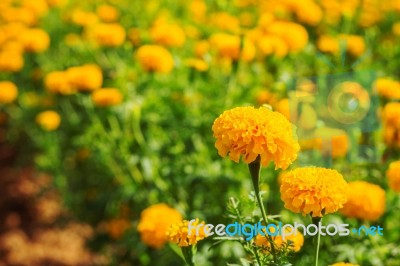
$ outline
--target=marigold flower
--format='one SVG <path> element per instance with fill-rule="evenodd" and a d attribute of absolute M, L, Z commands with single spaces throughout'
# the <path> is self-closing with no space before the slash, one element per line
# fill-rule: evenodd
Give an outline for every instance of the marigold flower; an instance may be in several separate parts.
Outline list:
<path fill-rule="evenodd" d="M 290 52 L 298 52 L 302 50 L 307 45 L 308 41 L 308 34 L 306 29 L 301 25 L 296 23 L 283 21 L 273 21 L 267 29 L 267 33 L 278 36 L 284 40 L 287 44 Z"/>
<path fill-rule="evenodd" d="M 61 121 L 61 117 L 60 116 L 57 112 L 48 110 L 50 111 L 46 111 L 39 113 L 36 117 L 36 123 L 42 127 L 42 129 L 46 130 L 47 131 L 52 131 L 56 130 L 59 126 Z"/>
<path fill-rule="evenodd" d="M 296 15 L 299 21 L 309 25 L 314 26 L 318 25 L 322 19 L 323 15 L 323 14 L 322 10 L 318 4 L 317 4 L 312 0 L 306 0 L 304 1 L 293 1 L 294 5 L 295 3 L 294 9 Z"/>
<path fill-rule="evenodd" d="M 322 52 L 334 54 L 337 54 L 339 51 L 339 40 L 334 37 L 327 35 L 322 35 L 318 38 L 317 43 L 317 45 L 318 49 Z"/>
<path fill-rule="evenodd" d="M 283 115 L 278 112 L 274 112 L 264 107 L 257 109 L 253 107 L 238 107 L 233 109 L 226 111 L 215 120 L 212 128 L 216 141 L 215 146 L 218 150 L 220 156 L 225 157 L 228 153 L 231 160 L 238 162 L 242 155 L 245 162 L 250 163 L 260 156 L 262 165 L 266 166 L 273 160 L 276 169 L 280 168 L 285 169 L 296 159 L 299 148 L 296 135 L 293 131 L 291 124 Z"/>
<path fill-rule="evenodd" d="M 216 13 L 213 13 L 210 18 L 210 23 L 215 27 L 221 30 L 225 31 L 229 31 L 235 33 L 239 31 L 240 27 L 240 21 L 237 17 L 233 16 L 228 13 L 224 12 L 220 12 Z"/>
<path fill-rule="evenodd" d="M 86 27 L 87 26 L 93 25 L 98 22 L 98 18 L 97 15 L 91 12 L 86 12 L 82 10 L 78 9 L 76 9 L 72 11 L 71 18 L 72 23 L 73 23 L 77 25 Z"/>
<path fill-rule="evenodd" d="M 47 50 L 50 44 L 50 38 L 48 34 L 48 33 L 41 29 L 37 28 L 32 28 L 26 30 L 20 35 L 19 40 L 23 45 L 25 49 L 25 51 L 39 53 L 44 51 Z"/>
<path fill-rule="evenodd" d="M 40 17 L 46 15 L 46 12 L 47 14 L 49 8 L 46 0 L 37 0 L 33 1 L 29 0 L 23 0 L 21 4 L 21 6 L 22 6 L 28 9 L 32 12 L 37 16 Z"/>
<path fill-rule="evenodd" d="M 314 133 L 316 138 L 315 140 L 316 148 L 321 151 L 323 155 L 327 156 L 328 155 L 332 156 L 332 158 L 337 158 L 344 157 L 347 153 L 349 149 L 350 142 L 347 133 L 344 131 L 339 129 L 324 127 L 319 127 Z"/>
<path fill-rule="evenodd" d="M 348 263 L 342 262 L 339 262 L 335 263 L 329 266 L 360 266 L 357 264 Z"/>
<path fill-rule="evenodd" d="M 4 50 L 0 51 L 0 71 L 13 72 L 17 72 L 19 71 L 23 68 L 24 64 L 24 58 L 22 53 L 18 51 L 11 51 Z"/>
<path fill-rule="evenodd" d="M 272 35 L 265 35 L 259 39 L 257 43 L 259 49 L 263 55 L 274 55 L 280 58 L 281 58 L 287 55 L 289 51 L 288 45 L 281 37 Z"/>
<path fill-rule="evenodd" d="M 296 230 L 296 232 L 292 234 L 288 234 L 290 233 L 292 229 L 288 228 L 286 228 L 287 236 L 286 235 L 284 240 L 281 235 L 273 236 L 271 236 L 272 239 L 276 247 L 276 248 L 280 249 L 284 247 L 289 241 L 291 242 L 291 246 L 289 246 L 289 249 L 295 252 L 301 251 L 300 250 L 304 243 L 304 237 L 302 233 Z M 266 236 L 258 235 L 255 238 L 255 244 L 264 248 L 268 252 L 269 247 L 270 249 L 270 244 Z M 271 233 L 275 233 L 275 229 L 274 227 L 270 227 L 269 229 Z"/>
<path fill-rule="evenodd" d="M 301 213 L 304 215 L 310 214 L 314 217 L 322 217 L 323 215 L 335 212 L 339 209 L 342 208 L 347 199 L 348 186 L 342 175 L 335 170 L 316 167 L 305 167 L 303 168 L 298 168 L 282 175 L 280 188 L 281 196 L 286 208 L 296 213 Z"/>
<path fill-rule="evenodd" d="M 118 47 L 124 43 L 126 37 L 126 33 L 124 28 L 120 24 L 114 23 L 101 23 L 93 25 L 90 29 L 89 27 L 87 34 L 89 38 L 94 40 L 98 44 L 102 46 L 111 47 Z"/>
<path fill-rule="evenodd" d="M 227 58 L 237 62 L 240 59 L 247 62 L 253 60 L 255 56 L 256 51 L 253 42 L 247 39 L 243 40 L 243 47 L 241 47 L 241 39 L 237 36 L 224 33 L 217 33 L 210 36 L 210 41 L 211 45 L 215 47 L 218 52 L 218 55 L 223 58 Z"/>
<path fill-rule="evenodd" d="M 55 71 L 47 74 L 44 81 L 46 89 L 50 92 L 53 93 L 58 93 L 63 95 L 67 95 L 72 94 L 76 92 L 76 88 L 70 83 L 68 73 L 65 71 Z"/>
<path fill-rule="evenodd" d="M 153 72 L 168 73 L 172 70 L 174 65 L 174 61 L 172 56 L 170 52 L 162 46 L 154 45 L 142 45 L 138 50 L 136 56 L 145 71 Z"/>
<path fill-rule="evenodd" d="M 150 33 L 152 40 L 156 43 L 160 45 L 164 45 L 170 47 L 181 47 L 185 44 L 186 38 L 185 33 L 183 29 L 177 25 L 171 24 L 157 23 L 150 31 Z"/>
<path fill-rule="evenodd" d="M 386 193 L 380 186 L 363 181 L 355 181 L 349 183 L 349 189 L 347 197 L 348 199 L 346 203 L 340 211 L 344 216 L 352 218 L 356 218 L 371 221 L 376 221 L 384 214 L 386 202 L 385 197 Z"/>
<path fill-rule="evenodd" d="M 208 65 L 204 60 L 195 58 L 190 58 L 185 61 L 185 65 L 198 71 L 201 72 L 207 71 L 209 66 Z"/>
<path fill-rule="evenodd" d="M 191 224 L 193 227 L 189 235 L 189 221 L 185 220 L 179 222 L 172 225 L 167 232 L 168 240 L 177 244 L 181 247 L 186 247 L 191 245 L 195 245 L 199 241 L 207 237 L 204 232 L 205 223 L 201 222 L 197 219 Z M 200 225 L 200 229 L 198 231 L 197 229 Z"/>
<path fill-rule="evenodd" d="M 360 36 L 355 35 L 351 35 L 341 34 L 343 35 L 339 35 L 339 39 L 345 41 L 346 43 L 346 49 L 348 53 L 356 57 L 358 57 L 362 55 L 364 53 L 365 49 L 365 44 L 364 39 Z"/>
<path fill-rule="evenodd" d="M 376 88 L 379 95 L 384 98 L 389 99 L 400 99 L 400 82 L 386 78 L 380 78 L 376 80 L 375 85 Z"/>
<path fill-rule="evenodd" d="M 103 4 L 104 5 L 100 5 L 97 9 L 96 12 L 99 18 L 104 22 L 111 23 L 109 22 L 114 22 L 118 19 L 119 15 L 119 11 L 114 7 L 109 5 Z"/>
<path fill-rule="evenodd" d="M 87 91 L 92 91 L 101 87 L 103 81 L 103 77 L 101 68 L 94 64 L 85 64 L 87 65 L 72 67 L 67 70 L 68 79 L 71 84 L 76 88 L 80 90 Z"/>
<path fill-rule="evenodd" d="M 18 90 L 16 86 L 13 82 L 7 81 L 0 81 L 0 103 L 10 103 L 14 101 L 17 97 L 18 93 Z"/>
<path fill-rule="evenodd" d="M 182 221 L 182 217 L 180 213 L 176 210 L 163 203 L 159 203 L 151 206 L 142 211 L 140 221 L 138 225 L 137 229 L 141 236 L 141 240 L 147 245 L 154 248 L 161 248 L 168 240 L 167 234 L 167 230 L 174 224 L 178 223 Z"/>
<path fill-rule="evenodd" d="M 120 91 L 118 89 L 114 88 L 104 88 L 97 90 L 92 93 L 92 100 L 96 106 L 105 107 L 117 105 L 122 102 L 122 95 Z"/>
<path fill-rule="evenodd" d="M 206 3 L 202 0 L 192 0 L 189 6 L 189 10 L 191 14 L 195 20 L 199 21 L 203 20 L 207 11 L 207 7 Z"/>
<path fill-rule="evenodd" d="M 389 168 L 386 173 L 388 180 L 389 185 L 391 189 L 395 191 L 400 193 L 400 161 L 394 161 L 396 162 L 392 162 L 389 166 Z"/>

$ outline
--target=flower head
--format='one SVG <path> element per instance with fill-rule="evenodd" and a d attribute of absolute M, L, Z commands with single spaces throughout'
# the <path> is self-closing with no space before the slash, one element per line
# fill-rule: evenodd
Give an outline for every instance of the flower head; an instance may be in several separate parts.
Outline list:
<path fill-rule="evenodd" d="M 17 97 L 18 93 L 18 90 L 15 84 L 9 81 L 0 81 L 0 103 L 10 103 L 14 101 Z"/>
<path fill-rule="evenodd" d="M 28 29 L 23 32 L 20 36 L 20 41 L 23 45 L 26 51 L 31 52 L 39 53 L 44 51 L 47 50 L 50 44 L 50 38 L 48 34 L 48 33 L 41 29 L 37 28 L 31 28 L 33 29 Z"/>
<path fill-rule="evenodd" d="M 76 92 L 76 88 L 72 86 L 70 82 L 69 83 L 68 75 L 66 71 L 54 71 L 47 74 L 44 81 L 46 89 L 50 92 L 59 94 L 66 95 L 72 94 Z"/>
<path fill-rule="evenodd" d="M 61 117 L 60 116 L 57 112 L 53 111 L 46 111 L 39 113 L 36 117 L 36 123 L 41 126 L 44 130 L 48 131 L 52 131 L 56 130 L 59 126 L 61 121 Z"/>
<path fill-rule="evenodd" d="M 101 68 L 94 64 L 86 64 L 81 66 L 72 67 L 67 70 L 68 79 L 71 85 L 76 88 L 83 91 L 92 91 L 101 87 L 103 81 L 103 77 Z"/>
<path fill-rule="evenodd" d="M 395 191 L 400 193 L 400 161 L 394 161 L 396 162 L 392 162 L 389 166 L 389 168 L 386 173 L 388 180 L 390 188 L 394 190 Z"/>
<path fill-rule="evenodd" d="M 90 28 L 89 28 L 87 33 L 89 38 L 92 38 L 98 45 L 108 47 L 118 47 L 124 43 L 126 37 L 126 33 L 124 28 L 120 24 L 116 23 L 100 23 L 94 25 Z"/>
<path fill-rule="evenodd" d="M 370 221 L 374 221 L 378 219 L 382 216 L 385 211 L 385 203 L 386 205 L 385 196 L 385 192 L 380 186 L 363 181 L 355 181 L 349 183 L 348 199 L 346 203 L 341 210 L 341 212 L 344 216 L 352 218 L 357 218 Z"/>
<path fill-rule="evenodd" d="M 167 235 L 167 231 L 173 224 L 178 223 L 182 220 L 181 214 L 176 210 L 163 203 L 153 205 L 142 211 L 140 221 L 138 225 L 137 229 L 141 236 L 141 240 L 146 244 L 151 247 L 160 248 L 166 243 L 168 239 Z"/>
<path fill-rule="evenodd" d="M 288 234 L 290 233 L 292 229 L 288 228 L 286 228 L 287 236 L 286 235 L 284 239 L 280 234 L 276 236 L 272 236 L 272 239 L 276 247 L 276 248 L 280 249 L 283 248 L 290 240 L 291 246 L 290 244 L 289 249 L 295 252 L 297 252 L 300 250 L 304 243 L 304 237 L 302 233 L 296 230 L 297 231 L 292 234 Z M 257 235 L 255 239 L 255 243 L 257 246 L 261 246 L 267 250 L 270 248 L 270 244 L 266 236 L 258 235 Z M 276 228 L 272 227 L 268 229 L 273 233 L 274 233 Z"/>
<path fill-rule="evenodd" d="M 321 217 L 325 214 L 336 212 L 338 209 L 342 208 L 347 199 L 348 186 L 342 175 L 335 170 L 316 167 L 305 167 L 303 168 L 298 168 L 282 175 L 280 191 L 281 193 L 281 198 L 284 202 L 286 208 L 297 213 L 310 214 L 314 217 Z"/>
<path fill-rule="evenodd" d="M 165 48 L 161 46 L 155 45 L 143 45 L 138 49 L 137 54 L 137 58 L 145 71 L 154 72 L 168 73 L 172 70 L 174 65 L 174 61 L 172 56 L 170 52 Z"/>
<path fill-rule="evenodd" d="M 297 154 L 299 150 L 299 145 L 297 141 L 297 137 L 293 132 L 290 122 L 281 114 L 262 107 L 257 109 L 253 107 L 239 107 L 226 111 L 215 120 L 212 128 L 216 141 L 215 146 L 218 150 L 220 156 L 225 157 L 228 153 L 231 160 L 238 162 L 243 154 L 243 160 L 247 163 L 252 163 L 259 155 L 263 166 L 267 166 L 272 160 L 275 164 L 275 169 L 281 168 L 285 169 L 297 158 Z"/>
<path fill-rule="evenodd" d="M 400 82 L 386 78 L 378 78 L 380 79 L 376 80 L 375 86 L 378 93 L 381 97 L 388 99 L 400 99 Z"/>
<path fill-rule="evenodd" d="M 189 221 L 185 220 L 178 223 L 172 225 L 167 232 L 168 239 L 173 242 L 177 244 L 181 247 L 186 247 L 191 245 L 195 245 L 199 241 L 205 238 L 206 236 L 204 232 L 204 228 L 205 224 L 204 222 L 200 222 L 197 218 L 191 225 L 192 229 L 189 234 Z M 197 229 L 200 225 L 200 230 Z"/>
<path fill-rule="evenodd" d="M 104 107 L 118 105 L 122 100 L 122 96 L 121 92 L 117 89 L 113 88 L 103 88 L 98 90 L 97 90 L 92 93 L 92 100 L 96 106 L 99 106 Z"/>

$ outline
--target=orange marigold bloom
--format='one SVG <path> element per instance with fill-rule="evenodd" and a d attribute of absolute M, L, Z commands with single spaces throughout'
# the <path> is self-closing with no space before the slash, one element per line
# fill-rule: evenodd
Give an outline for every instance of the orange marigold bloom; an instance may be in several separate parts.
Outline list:
<path fill-rule="evenodd" d="M 0 51 L 0 71 L 13 72 L 17 72 L 21 70 L 23 68 L 24 64 L 24 60 L 23 53 L 18 51 L 11 51 L 4 50 Z"/>
<path fill-rule="evenodd" d="M 286 56 L 289 51 L 288 50 L 288 45 L 281 37 L 273 35 L 265 35 L 259 39 L 257 43 L 259 49 L 263 55 L 274 55 L 280 58 Z"/>
<path fill-rule="evenodd" d="M 37 28 L 31 28 L 33 29 L 28 29 L 23 32 L 20 36 L 19 39 L 20 41 L 23 45 L 26 51 L 31 52 L 39 53 L 44 51 L 47 50 L 50 44 L 50 38 L 47 32 L 41 29 Z"/>
<path fill-rule="evenodd" d="M 349 149 L 350 142 L 347 134 L 345 131 L 338 129 L 325 127 L 321 127 L 316 130 L 314 134 L 316 138 L 315 140 L 316 148 L 320 150 L 325 156 L 330 155 L 334 158 L 344 157 L 347 153 Z"/>
<path fill-rule="evenodd" d="M 71 84 L 76 88 L 80 90 L 87 91 L 92 91 L 101 87 L 103 81 L 103 77 L 101 68 L 94 64 L 85 64 L 87 65 L 72 67 L 67 70 L 68 79 Z"/>
<path fill-rule="evenodd" d="M 48 131 L 52 131 L 57 129 L 59 126 L 61 121 L 61 117 L 60 116 L 57 112 L 53 111 L 46 111 L 39 113 L 36 117 L 36 123 L 41 126 L 44 130 Z"/>
<path fill-rule="evenodd" d="M 347 199 L 348 186 L 342 175 L 335 170 L 316 167 L 306 167 L 302 168 L 298 168 L 282 175 L 280 191 L 281 192 L 281 196 L 286 208 L 296 213 L 301 213 L 305 215 L 309 214 L 313 217 L 322 217 L 323 215 L 335 212 L 339 209 L 342 208 Z"/>
<path fill-rule="evenodd" d="M 76 88 L 70 83 L 68 73 L 65 71 L 55 71 L 48 74 L 47 74 L 44 81 L 46 89 L 50 92 L 53 93 L 57 93 L 61 94 L 66 95 L 72 94 L 76 92 Z"/>
<path fill-rule="evenodd" d="M 192 245 L 194 245 L 199 241 L 207 237 L 204 232 L 204 228 L 205 224 L 204 222 L 200 222 L 197 218 L 192 224 L 193 227 L 189 235 L 189 221 L 185 220 L 182 221 L 178 223 L 172 225 L 167 232 L 168 240 L 177 244 L 181 247 L 186 247 Z M 200 226 L 199 230 L 195 229 Z"/>
<path fill-rule="evenodd" d="M 118 89 L 114 88 L 103 88 L 98 90 L 97 90 L 92 93 L 92 100 L 96 106 L 105 107 L 117 105 L 122 102 L 122 98 L 123 98 L 121 93 Z"/>
<path fill-rule="evenodd" d="M 87 33 L 89 38 L 94 40 L 98 44 L 102 46 L 109 47 L 118 47 L 124 43 L 126 37 L 126 33 L 124 28 L 120 24 L 114 23 L 101 23 L 93 25 L 91 28 L 89 28 Z"/>
<path fill-rule="evenodd" d="M 380 78 L 376 80 L 375 85 L 377 91 L 380 96 L 387 99 L 400 99 L 400 82 L 386 78 Z"/>
<path fill-rule="evenodd" d="M 223 58 L 227 58 L 236 61 L 240 59 L 247 62 L 253 60 L 255 56 L 256 51 L 253 42 L 247 39 L 243 40 L 243 45 L 241 45 L 241 39 L 237 36 L 224 33 L 215 33 L 210 38 L 210 44 L 215 47 L 218 52 L 218 55 Z"/>
<path fill-rule="evenodd" d="M 262 165 L 266 166 L 273 160 L 276 169 L 280 168 L 285 169 L 296 159 L 299 148 L 296 135 L 293 131 L 292 126 L 288 120 L 280 113 L 272 111 L 267 108 L 263 107 L 257 109 L 253 107 L 239 107 L 226 111 L 215 120 L 212 128 L 216 141 L 215 146 L 218 150 L 220 156 L 225 157 L 228 153 L 231 160 L 238 162 L 242 155 L 245 162 L 250 163 L 260 156 Z"/>
<path fill-rule="evenodd" d="M 356 57 L 358 57 L 362 55 L 366 49 L 365 44 L 363 37 L 355 35 L 351 35 L 341 34 L 343 35 L 339 35 L 339 39 L 345 41 L 346 43 L 346 49 L 348 53 Z"/>
<path fill-rule="evenodd" d="M 270 34 L 278 36 L 284 40 L 287 44 L 290 52 L 298 52 L 302 50 L 307 45 L 308 41 L 308 34 L 306 29 L 301 25 L 296 23 L 284 21 L 274 21 L 268 26 L 267 31 Z"/>
<path fill-rule="evenodd" d="M 142 45 L 138 50 L 136 56 L 145 71 L 167 73 L 171 72 L 174 66 L 174 61 L 172 56 L 170 52 L 165 48 L 161 46 L 155 45 Z"/>
<path fill-rule="evenodd" d="M 203 61 L 205 60 L 194 58 L 190 58 L 184 61 L 185 65 L 198 71 L 201 72 L 207 71 L 209 67 L 207 63 L 207 62 Z"/>
<path fill-rule="evenodd" d="M 185 33 L 183 29 L 177 25 L 171 24 L 158 23 L 150 30 L 150 34 L 153 41 L 158 44 L 163 45 L 170 47 L 182 47 L 186 41 L 186 37 Z"/>
<path fill-rule="evenodd" d="M 386 193 L 380 186 L 363 181 L 355 181 L 349 183 L 349 190 L 347 196 L 348 200 L 341 210 L 341 212 L 344 216 L 352 218 L 356 218 L 371 221 L 377 220 L 384 214 L 385 210 L 386 201 L 385 197 Z"/>
<path fill-rule="evenodd" d="M 108 221 L 107 226 L 107 230 L 109 235 L 114 239 L 120 239 L 128 229 L 130 229 L 132 225 L 130 221 L 124 218 L 118 218 Z"/>
<path fill-rule="evenodd" d="M 342 262 L 339 262 L 335 263 L 329 266 L 360 266 L 357 264 L 348 263 Z"/>
<path fill-rule="evenodd" d="M 14 101 L 17 97 L 18 93 L 18 90 L 16 86 L 13 82 L 7 81 L 0 81 L 0 104 L 3 103 L 10 103 Z"/>
<path fill-rule="evenodd" d="M 174 224 L 178 223 L 182 221 L 182 217 L 180 213 L 176 210 L 163 203 L 159 203 L 151 206 L 142 211 L 140 221 L 138 225 L 137 229 L 141 236 L 141 240 L 147 245 L 154 248 L 161 248 L 168 240 L 167 232 L 170 227 Z"/>
<path fill-rule="evenodd" d="M 301 251 L 300 250 L 304 243 L 304 237 L 302 233 L 296 230 L 296 232 L 292 234 L 289 235 L 292 229 L 288 228 L 286 228 L 286 232 L 289 234 L 285 237 L 285 240 L 281 235 L 273 236 L 271 237 L 276 247 L 279 249 L 283 248 L 290 240 L 292 244 L 289 248 L 289 249 L 295 252 Z M 269 247 L 270 249 L 270 244 L 266 236 L 258 235 L 255 238 L 255 244 L 264 248 L 268 252 Z M 268 229 L 273 233 L 274 233 L 276 228 L 272 227 Z"/>
<path fill-rule="evenodd" d="M 103 22 L 107 22 L 107 23 L 116 21 L 118 19 L 119 15 L 119 11 L 114 7 L 109 5 L 103 4 L 98 7 L 96 11 L 99 17 Z"/>
<path fill-rule="evenodd" d="M 317 45 L 318 49 L 322 52 L 335 54 L 339 52 L 339 42 L 337 39 L 337 38 L 327 35 L 321 35 L 318 39 L 317 41 Z"/>
<path fill-rule="evenodd" d="M 394 161 L 396 162 L 392 162 L 389 166 L 389 168 L 386 173 L 388 180 L 389 185 L 391 189 L 399 193 L 400 193 L 400 161 Z"/>

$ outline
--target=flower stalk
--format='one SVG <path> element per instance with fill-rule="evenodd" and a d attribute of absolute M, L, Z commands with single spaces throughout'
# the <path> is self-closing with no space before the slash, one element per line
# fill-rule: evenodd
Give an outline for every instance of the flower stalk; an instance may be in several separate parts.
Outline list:
<path fill-rule="evenodd" d="M 264 206 L 260 192 L 259 181 L 260 183 L 260 175 L 261 169 L 260 156 L 258 156 L 255 161 L 249 163 L 249 169 L 252 179 L 254 189 L 257 201 L 262 214 L 263 219 L 266 224 L 268 224 L 268 220 Z M 273 257 L 273 263 L 277 262 L 277 258 L 275 246 L 271 236 L 267 234 L 267 238 L 269 243 L 270 243 L 271 249 L 271 253 Z"/>
<path fill-rule="evenodd" d="M 315 247 L 315 266 L 318 266 L 319 256 L 320 238 L 320 230 L 318 229 L 317 233 L 317 237 L 315 239 L 314 237 L 314 242 L 316 242 Z M 312 217 L 312 222 L 319 228 L 319 224 L 322 220 L 322 218 L 320 217 Z"/>

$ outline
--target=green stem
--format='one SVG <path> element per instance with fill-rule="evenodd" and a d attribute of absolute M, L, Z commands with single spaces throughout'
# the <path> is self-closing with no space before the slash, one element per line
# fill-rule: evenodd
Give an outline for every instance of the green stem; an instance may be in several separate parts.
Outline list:
<path fill-rule="evenodd" d="M 263 219 L 266 225 L 268 224 L 268 220 L 260 192 L 259 184 L 261 167 L 260 158 L 260 156 L 258 156 L 255 161 L 251 162 L 249 165 L 249 170 L 252 177 L 253 186 L 254 188 L 257 201 L 262 214 Z M 271 236 L 268 234 L 266 234 L 269 244 L 270 242 L 272 257 L 273 255 L 273 263 L 277 262 L 277 258 L 275 246 Z"/>
<path fill-rule="evenodd" d="M 317 238 L 316 240 L 317 242 L 315 248 L 315 266 L 318 266 L 319 256 L 320 239 L 319 222 L 323 221 L 321 217 L 312 217 L 313 224 L 315 224 L 318 228 L 317 234 Z"/>
<path fill-rule="evenodd" d="M 194 245 L 193 246 L 183 247 L 181 248 L 183 256 L 187 265 L 190 266 L 195 266 L 194 259 L 195 249 L 196 249 Z"/>

